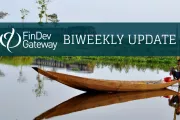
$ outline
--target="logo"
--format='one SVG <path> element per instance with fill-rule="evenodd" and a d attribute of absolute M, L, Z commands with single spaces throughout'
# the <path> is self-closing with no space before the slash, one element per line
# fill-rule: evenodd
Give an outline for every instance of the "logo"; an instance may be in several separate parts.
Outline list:
<path fill-rule="evenodd" d="M 0 42 L 2 45 L 2 46 L 6 47 L 8 51 L 12 53 L 12 51 L 10 49 L 14 48 L 20 45 L 21 41 L 21 36 L 17 33 L 15 34 L 15 30 L 16 29 L 12 28 L 12 32 L 8 32 L 3 35 L 3 33 L 0 37 Z M 18 36 L 18 40 L 17 44 L 13 45 L 15 46 L 10 46 L 13 39 L 14 35 L 16 35 Z M 6 40 L 7 41 L 6 44 L 2 41 Z M 8 37 L 9 35 L 9 39 Z"/>

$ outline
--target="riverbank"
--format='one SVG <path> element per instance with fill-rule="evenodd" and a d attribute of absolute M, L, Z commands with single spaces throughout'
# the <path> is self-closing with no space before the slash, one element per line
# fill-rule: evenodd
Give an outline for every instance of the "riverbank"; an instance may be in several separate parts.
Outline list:
<path fill-rule="evenodd" d="M 75 56 L 71 57 L 63 56 L 62 57 L 58 56 L 51 56 L 41 57 L 43 56 L 35 57 L 24 57 L 20 56 L 18 57 L 1 57 L 0 59 L 0 63 L 14 65 L 16 66 L 21 65 L 30 65 L 32 64 L 34 60 L 39 59 L 51 60 L 60 61 L 66 63 L 73 64 L 75 63 L 88 64 L 88 66 L 94 66 L 96 65 L 98 67 L 109 66 L 113 69 L 122 70 L 122 68 L 126 68 L 128 70 L 129 67 L 135 67 L 139 69 L 139 70 L 143 70 L 148 68 L 152 70 L 155 70 L 160 69 L 165 71 L 169 71 L 169 68 L 176 65 L 176 57 L 133 57 L 127 56 L 129 57 L 121 56 Z"/>

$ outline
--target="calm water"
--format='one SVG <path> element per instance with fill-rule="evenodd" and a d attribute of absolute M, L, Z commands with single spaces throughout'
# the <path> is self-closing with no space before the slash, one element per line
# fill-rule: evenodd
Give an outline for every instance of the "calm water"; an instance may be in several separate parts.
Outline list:
<path fill-rule="evenodd" d="M 82 94 L 83 92 L 66 86 L 54 81 L 40 75 L 41 82 L 37 82 L 39 78 L 37 73 L 31 67 L 33 66 L 22 66 L 16 67 L 9 65 L 0 64 L 0 94 L 1 98 L 0 103 L 0 120 L 32 120 L 39 115 L 59 104 L 75 96 Z M 50 120 L 90 120 L 94 119 L 99 120 L 111 120 L 109 119 L 117 120 L 121 119 L 132 120 L 173 120 L 174 114 L 174 109 L 168 105 L 168 99 L 163 97 L 157 97 L 141 100 L 132 101 L 94 108 L 65 115 L 50 118 Z M 54 69 L 50 67 L 44 67 L 45 70 L 55 70 L 58 72 L 91 78 L 102 78 L 107 79 L 134 80 L 158 80 L 168 75 L 168 73 L 161 70 L 153 70 L 147 69 L 139 72 L 136 68 L 130 68 L 128 72 L 123 68 L 121 72 L 114 69 L 113 70 L 108 67 L 95 67 L 94 71 L 91 73 L 77 72 L 65 69 L 66 68 L 58 68 Z M 180 119 L 180 116 L 177 116 L 176 120 Z M 175 90 L 177 88 L 170 88 Z M 81 107 L 81 104 L 78 105 Z"/>
<path fill-rule="evenodd" d="M 41 82 L 38 82 L 38 74 L 29 66 L 16 67 L 8 65 L 0 64 L 0 94 L 1 98 L 0 103 L 0 120 L 31 120 L 48 110 L 61 103 L 75 96 L 82 94 L 84 92 L 70 88 L 55 81 L 50 80 L 40 75 Z M 104 1 L 81 1 L 83 0 L 75 1 L 69 1 L 51 0 L 52 1 L 48 6 L 48 13 L 57 13 L 58 16 L 61 22 L 106 22 L 143 21 L 161 21 L 178 21 L 179 3 L 169 1 L 169 3 L 158 1 L 156 6 L 152 3 L 134 1 L 134 3 L 129 4 L 129 1 L 119 2 L 117 0 L 109 1 L 102 5 Z M 174 114 L 174 109 L 168 105 L 168 99 L 161 97 L 156 97 L 142 100 L 138 100 L 90 109 L 52 118 L 51 120 L 117 120 L 121 119 L 126 120 L 173 120 Z M 168 73 L 161 70 L 157 71 L 158 70 L 151 71 L 149 68 L 144 71 L 139 71 L 135 68 L 132 68 L 127 72 L 124 68 L 121 72 L 114 69 L 112 71 L 109 66 L 101 68 L 95 67 L 93 73 L 82 73 L 70 71 L 64 68 L 60 69 L 56 69 L 56 71 L 74 75 L 92 78 L 117 79 L 124 80 L 158 80 L 168 75 Z M 31 0 L 27 1 L 23 0 L 16 0 L 16 4 L 9 4 L 13 0 L 5 0 L 1 2 L 1 10 L 2 10 L 11 14 L 0 22 L 21 22 L 21 15 L 19 10 L 23 8 L 29 9 L 30 13 L 25 20 L 25 22 L 35 22 L 39 21 L 37 5 L 35 4 L 35 0 Z M 128 15 L 123 12 L 127 10 L 127 4 L 133 9 L 129 9 Z M 167 11 L 172 10 L 172 13 L 178 13 L 176 14 L 163 14 Z M 146 9 L 139 7 L 138 3 L 141 3 L 141 6 L 146 6 Z M 54 70 L 53 68 L 47 67 L 43 68 L 49 70 Z M 111 11 L 106 8 L 110 6 L 113 6 Z M 167 9 L 167 5 L 169 5 L 171 9 Z M 180 119 L 180 116 L 177 116 L 177 120 Z M 100 11 L 98 6 L 102 6 Z M 161 6 L 160 10 L 157 6 Z M 153 13 L 156 11 L 157 15 Z M 93 4 L 96 2 L 96 6 Z M 144 15 L 148 15 L 145 18 Z"/>

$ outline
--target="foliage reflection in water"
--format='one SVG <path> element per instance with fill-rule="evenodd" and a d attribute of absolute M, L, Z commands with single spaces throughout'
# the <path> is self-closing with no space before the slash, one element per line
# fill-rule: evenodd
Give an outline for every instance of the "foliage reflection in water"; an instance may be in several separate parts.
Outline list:
<path fill-rule="evenodd" d="M 56 60 L 51 60 L 51 65 L 48 65 L 42 62 L 40 64 L 35 64 L 35 58 L 31 57 L 12 57 L 14 58 L 8 57 L 3 57 L 0 59 L 0 63 L 4 65 L 5 63 L 7 66 L 11 65 L 15 66 L 19 66 L 17 70 L 18 70 L 17 78 L 16 80 L 20 83 L 25 83 L 21 85 L 23 85 L 30 84 L 28 83 L 32 80 L 27 77 L 27 68 L 30 69 L 32 63 L 34 67 L 35 66 L 41 67 L 43 69 L 47 69 L 51 71 L 61 72 L 63 70 L 67 72 L 79 75 L 79 74 L 88 76 L 93 74 L 96 75 L 98 74 L 96 70 L 98 69 L 100 70 L 105 68 L 111 70 L 114 76 L 114 72 L 119 72 L 121 75 L 125 71 L 127 72 L 134 68 L 141 73 L 146 72 L 145 70 L 149 69 L 149 70 L 153 71 L 153 74 L 156 74 L 155 71 L 168 71 L 168 67 L 172 65 L 172 64 L 167 65 L 165 64 L 137 63 L 133 62 L 131 63 L 125 62 L 119 61 L 121 62 L 117 62 L 97 61 L 83 61 L 79 62 L 75 61 L 74 62 L 70 61 L 61 61 L 61 65 L 64 67 L 59 67 L 55 65 L 58 65 L 60 61 Z M 105 106 L 117 103 L 122 103 L 124 98 L 129 98 L 128 102 L 129 101 L 136 100 L 144 99 L 141 95 L 134 94 L 134 97 L 128 96 L 131 94 L 129 93 L 127 94 L 123 93 L 117 93 L 105 95 L 106 94 L 88 94 L 86 93 L 70 99 L 71 102 L 68 102 L 69 100 L 60 104 L 55 107 L 56 109 L 52 108 L 48 113 L 49 110 L 39 116 L 43 117 L 41 115 L 45 118 L 57 116 L 61 116 L 62 117 L 61 115 L 83 110 L 93 108 L 100 106 Z M 50 88 L 51 89 L 46 88 L 47 84 L 51 84 L 52 79 L 51 80 L 36 73 L 31 74 L 34 76 L 35 75 L 36 82 L 31 89 L 31 94 L 33 90 L 33 95 L 39 99 L 41 99 L 45 97 L 50 97 L 52 95 L 51 90 L 55 92 L 54 88 Z M 1 78 L 8 77 L 6 76 L 8 72 L 4 69 L 0 68 L 1 72 L 0 73 L 0 78 Z M 55 106 L 53 105 L 49 105 L 49 107 L 46 107 L 47 109 L 39 109 L 39 111 L 37 115 L 45 111 L 52 106 Z M 70 106 L 70 105 L 74 105 L 74 108 L 71 106 L 73 109 L 69 109 L 61 108 L 66 105 Z M 166 91 L 162 93 L 163 94 L 157 96 L 165 96 Z M 83 107 L 77 105 L 83 104 L 88 103 Z M 59 92 L 64 93 L 64 89 L 62 92 L 60 87 L 58 94 Z M 76 103 L 72 102 L 73 99 L 77 100 Z M 44 103 L 48 104 L 52 102 L 52 101 L 47 102 L 47 101 Z M 96 102 L 101 102 L 103 103 L 92 104 Z M 104 96 L 102 101 L 101 99 L 100 101 L 101 96 Z M 57 83 L 52 82 L 53 83 L 53 87 Z M 73 89 L 72 91 L 66 93 L 68 93 L 68 94 L 74 91 Z M 62 87 L 58 82 L 57 85 Z M 147 92 L 146 94 L 146 98 L 148 98 Z M 93 100 L 90 102 L 85 100 Z M 123 96 L 122 99 L 118 99 L 121 98 L 120 96 Z M 112 101 L 108 103 L 105 102 L 108 101 Z M 49 100 L 53 99 L 54 98 L 49 98 Z M 94 98 L 99 98 L 99 100 L 98 100 Z M 49 60 L 51 59 L 45 59 L 45 60 Z M 62 96 L 60 95 L 62 94 L 58 95 L 56 96 Z M 37 116 L 35 115 L 35 113 L 33 117 Z M 42 61 L 44 60 L 44 58 L 43 57 Z M 87 99 L 87 97 L 89 98 L 91 99 Z M 166 98 L 166 102 L 168 101 Z M 114 99 L 114 103 L 112 102 Z M 141 94 L 145 94 L 145 91 L 144 93 Z M 84 100 L 81 99 L 84 98 Z M 157 94 L 152 94 L 155 95 Z M 112 97 L 107 97 L 110 96 Z M 65 100 L 68 98 L 64 99 Z M 109 99 L 112 98 L 111 100 Z M 80 102 L 83 101 L 85 102 Z M 37 103 L 40 104 L 42 103 Z"/>

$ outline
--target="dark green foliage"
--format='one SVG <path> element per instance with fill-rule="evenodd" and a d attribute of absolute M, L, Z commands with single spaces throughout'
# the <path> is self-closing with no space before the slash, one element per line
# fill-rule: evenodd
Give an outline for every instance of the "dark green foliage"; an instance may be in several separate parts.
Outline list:
<path fill-rule="evenodd" d="M 0 11 L 0 19 L 2 19 L 8 15 L 8 13 Z"/>

